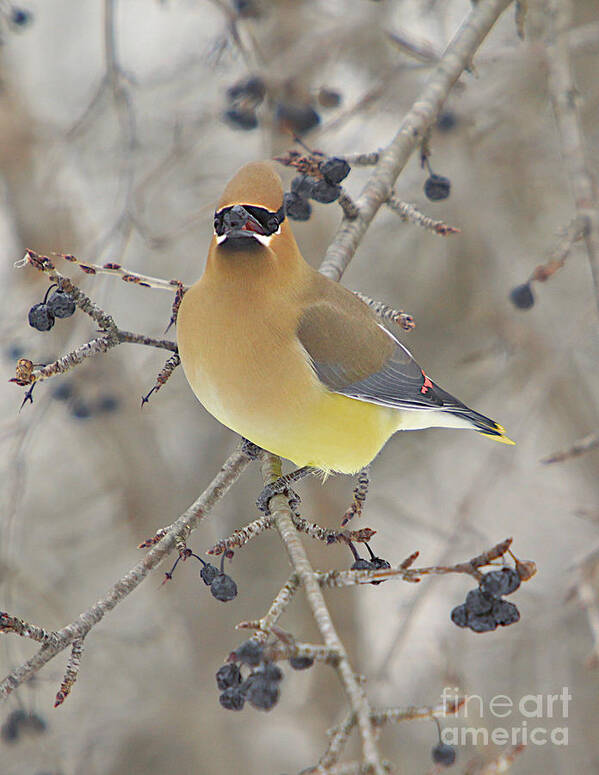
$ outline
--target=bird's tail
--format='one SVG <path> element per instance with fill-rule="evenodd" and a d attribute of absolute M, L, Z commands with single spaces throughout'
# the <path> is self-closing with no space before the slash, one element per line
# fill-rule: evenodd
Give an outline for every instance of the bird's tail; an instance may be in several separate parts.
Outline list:
<path fill-rule="evenodd" d="M 456 415 L 471 423 L 474 429 L 483 435 L 505 444 L 513 445 L 516 443 L 506 435 L 504 427 L 493 420 L 465 406 L 463 409 L 450 410 L 449 413 Z"/>
<path fill-rule="evenodd" d="M 471 409 L 439 386 L 435 385 L 435 391 L 443 401 L 442 411 L 447 414 L 465 421 L 475 430 L 482 434 L 502 443 L 513 445 L 516 443 L 506 435 L 504 427 L 488 417 Z"/>

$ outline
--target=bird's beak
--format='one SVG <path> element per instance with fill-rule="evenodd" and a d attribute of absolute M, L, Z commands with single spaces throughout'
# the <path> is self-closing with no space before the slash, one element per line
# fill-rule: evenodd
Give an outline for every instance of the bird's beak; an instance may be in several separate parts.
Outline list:
<path fill-rule="evenodd" d="M 222 214 L 222 222 L 216 236 L 217 244 L 226 244 L 232 246 L 240 246 L 249 247 L 249 240 L 263 244 L 267 244 L 270 240 L 265 229 L 256 218 L 249 213 L 242 205 L 235 205 Z"/>

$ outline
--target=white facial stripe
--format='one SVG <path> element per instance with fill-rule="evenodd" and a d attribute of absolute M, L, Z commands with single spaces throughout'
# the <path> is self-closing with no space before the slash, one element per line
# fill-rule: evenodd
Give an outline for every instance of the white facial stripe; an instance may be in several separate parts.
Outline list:
<path fill-rule="evenodd" d="M 280 233 L 280 229 L 272 235 L 262 235 L 255 232 L 250 232 L 252 238 L 253 238 L 265 246 L 268 247 L 274 235 Z M 228 234 L 218 235 L 217 236 L 215 232 L 216 240 L 218 245 L 222 244 L 226 240 L 229 235 Z"/>
<path fill-rule="evenodd" d="M 250 232 L 251 236 L 263 245 L 267 247 L 269 246 L 273 236 L 281 234 L 281 229 L 280 224 L 278 229 L 270 235 L 262 235 L 255 232 Z M 218 245 L 222 244 L 227 238 L 229 234 L 218 235 L 215 230 L 214 233 Z"/>

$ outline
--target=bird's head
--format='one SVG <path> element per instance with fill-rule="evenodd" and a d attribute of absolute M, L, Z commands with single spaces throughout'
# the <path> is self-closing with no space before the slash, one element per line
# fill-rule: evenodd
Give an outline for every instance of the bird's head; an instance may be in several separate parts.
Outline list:
<path fill-rule="evenodd" d="M 293 236 L 287 227 L 283 202 L 283 190 L 281 180 L 269 162 L 253 162 L 243 166 L 228 183 L 216 209 L 214 219 L 214 231 L 216 244 L 224 249 L 241 250 L 248 251 L 263 245 L 277 251 L 277 243 L 281 244 Z"/>

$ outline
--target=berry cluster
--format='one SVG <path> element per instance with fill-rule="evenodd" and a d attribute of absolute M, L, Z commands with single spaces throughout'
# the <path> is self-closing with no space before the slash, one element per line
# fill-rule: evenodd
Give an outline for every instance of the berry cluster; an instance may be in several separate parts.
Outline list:
<path fill-rule="evenodd" d="M 515 286 L 509 294 L 510 301 L 514 304 L 514 306 L 520 309 L 528 309 L 532 307 L 535 301 L 530 282 L 529 282 Z"/>
<path fill-rule="evenodd" d="M 264 82 L 259 76 L 250 76 L 237 82 L 227 90 L 227 96 L 230 106 L 224 113 L 225 120 L 234 127 L 248 131 L 257 128 L 258 122 L 256 111 L 266 95 L 266 87 Z"/>
<path fill-rule="evenodd" d="M 454 608 L 451 613 L 451 619 L 458 627 L 467 627 L 476 632 L 483 632 L 495 630 L 499 626 L 508 626 L 518 621 L 520 617 L 519 611 L 515 605 L 503 599 L 503 596 L 513 593 L 520 585 L 521 581 L 520 576 L 516 570 L 507 566 L 496 571 L 492 571 L 483 575 L 478 588 L 468 592 L 464 603 Z"/>
<path fill-rule="evenodd" d="M 311 207 L 309 199 L 325 204 L 331 203 L 337 200 L 341 192 L 340 184 L 349 174 L 351 167 L 345 159 L 334 157 L 318 163 L 318 175 L 298 174 L 291 182 L 291 191 L 285 194 L 284 201 L 286 214 L 292 219 L 300 221 L 307 221 L 311 214 Z"/>
<path fill-rule="evenodd" d="M 220 692 L 219 701 L 224 708 L 237 711 L 242 710 L 246 701 L 256 709 L 268 711 L 272 709 L 278 701 L 280 693 L 279 686 L 284 674 L 279 667 L 265 657 L 264 645 L 250 639 L 241 644 L 231 655 L 228 662 L 217 670 L 216 681 Z M 302 670 L 311 667 L 314 660 L 309 657 L 291 657 L 288 662 L 293 669 Z M 251 668 L 244 678 L 241 668 Z"/>
<path fill-rule="evenodd" d="M 71 316 L 75 312 L 76 306 L 74 301 L 71 295 L 59 289 L 55 290 L 48 298 L 49 291 L 56 286 L 50 286 L 47 292 L 43 302 L 36 304 L 30 308 L 28 315 L 29 325 L 39 331 L 48 331 L 54 326 L 55 318 L 66 318 Z"/>
<path fill-rule="evenodd" d="M 6 743 L 17 743 L 23 732 L 28 733 L 40 734 L 46 730 L 46 723 L 43 718 L 36 713 L 32 712 L 30 713 L 21 708 L 11 712 L 0 728 L 0 737 Z"/>

